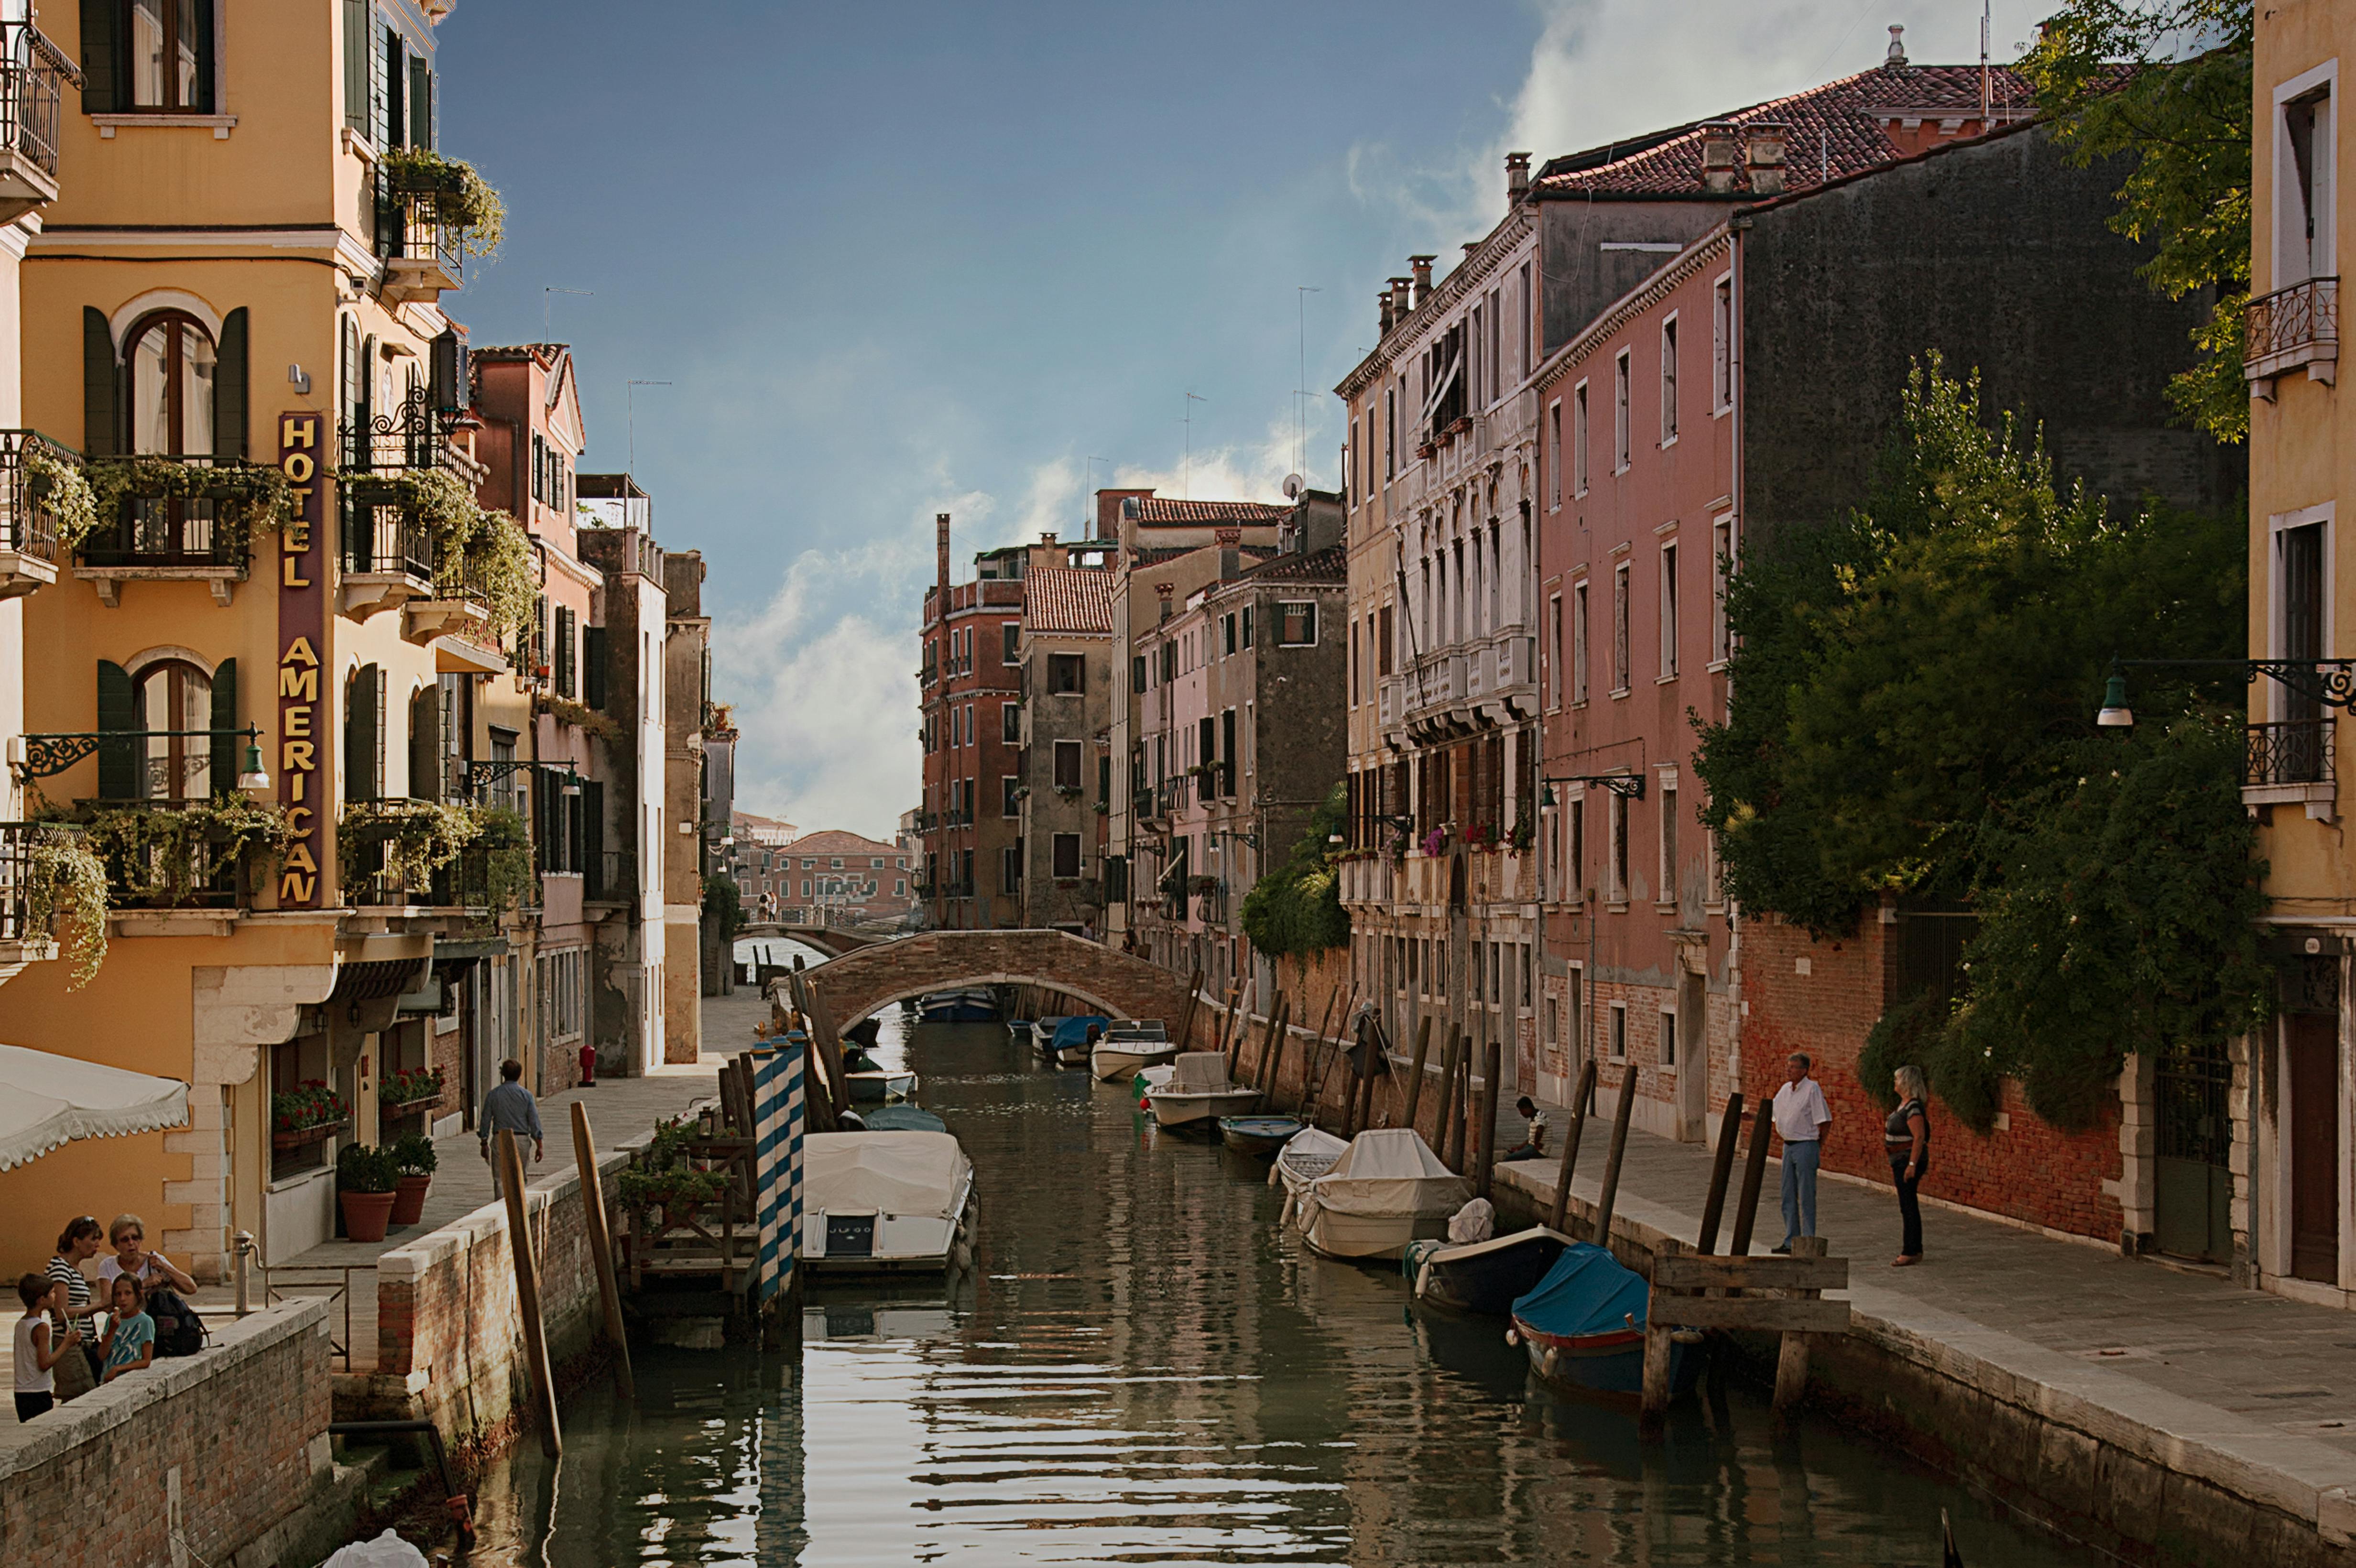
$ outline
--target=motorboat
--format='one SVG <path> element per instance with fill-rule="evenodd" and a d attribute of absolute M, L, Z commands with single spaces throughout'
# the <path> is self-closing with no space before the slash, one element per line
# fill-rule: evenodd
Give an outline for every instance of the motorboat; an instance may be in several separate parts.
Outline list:
<path fill-rule="evenodd" d="M 916 1105 L 902 1104 L 879 1105 L 862 1117 L 865 1129 L 873 1131 L 906 1131 L 946 1132 L 946 1125 L 940 1117 Z"/>
<path fill-rule="evenodd" d="M 1251 1156 L 1272 1157 L 1281 1150 L 1290 1140 L 1304 1130 L 1308 1124 L 1290 1115 L 1243 1115 L 1219 1118 L 1218 1126 L 1223 1143 L 1229 1148 Z"/>
<path fill-rule="evenodd" d="M 1259 1091 L 1229 1079 L 1226 1055 L 1216 1051 L 1194 1051 L 1178 1054 L 1173 1064 L 1175 1070 L 1170 1082 L 1148 1089 L 1145 1097 L 1157 1123 L 1164 1128 L 1194 1126 L 1250 1111 L 1261 1097 Z"/>
<path fill-rule="evenodd" d="M 853 1045 L 845 1051 L 845 1079 L 851 1103 L 879 1104 L 893 1100 L 905 1099 L 914 1093 L 918 1080 L 915 1072 L 904 1069 L 886 1069 L 863 1049 Z"/>
<path fill-rule="evenodd" d="M 1419 1241 L 1409 1244 L 1401 1264 L 1415 1300 L 1456 1311 L 1494 1317 L 1509 1315 L 1514 1302 L 1536 1287 L 1572 1239 L 1546 1226 L 1536 1226 L 1503 1236 L 1490 1235 L 1484 1222 L 1480 1235 L 1460 1239 L 1452 1220 L 1450 1237 L 1437 1241 Z"/>
<path fill-rule="evenodd" d="M 1347 1142 L 1312 1125 L 1295 1135 L 1277 1156 L 1269 1177 L 1270 1184 L 1283 1187 L 1284 1201 L 1280 1224 L 1290 1223 L 1300 1213 L 1301 1201 L 1311 1182 L 1328 1173 L 1348 1146 Z"/>
<path fill-rule="evenodd" d="M 1644 1351 L 1650 1291 L 1646 1279 L 1618 1263 L 1606 1249 L 1584 1243 L 1569 1243 L 1534 1289 L 1512 1302 L 1510 1338 L 1524 1345 L 1533 1371 L 1546 1382 L 1586 1391 L 1633 1396 L 1642 1394 Z M 1702 1366 L 1698 1330 L 1678 1329 L 1672 1339 L 1670 1379 L 1672 1397 L 1690 1392 Z"/>
<path fill-rule="evenodd" d="M 1132 1080 L 1131 1088 L 1139 1102 L 1140 1109 L 1146 1109 L 1148 1097 L 1153 1088 L 1169 1083 L 1176 1076 L 1174 1064 L 1165 1062 L 1139 1069 Z"/>
<path fill-rule="evenodd" d="M 920 1022 L 927 1023 L 995 1022 L 1000 1015 L 995 999 L 986 987 L 970 987 L 926 994 L 919 1001 Z"/>
<path fill-rule="evenodd" d="M 1144 1068 L 1173 1061 L 1181 1048 L 1169 1039 L 1162 1019 L 1118 1021 L 1109 1027 L 1090 1055 L 1089 1065 L 1097 1080 L 1114 1083 Z"/>
<path fill-rule="evenodd" d="M 805 1261 L 814 1269 L 830 1272 L 940 1272 L 969 1256 L 973 1170 L 957 1138 L 946 1132 L 872 1130 L 810 1134 L 805 1140 Z"/>
<path fill-rule="evenodd" d="M 1049 1015 L 1033 1020 L 1030 1026 L 1030 1044 L 1044 1057 L 1053 1060 L 1055 1052 L 1055 1036 L 1066 1019 L 1066 1015 Z"/>
<path fill-rule="evenodd" d="M 1093 1028 L 1101 1034 L 1111 1021 L 1104 1015 L 1075 1015 L 1064 1019 L 1058 1025 L 1045 1051 L 1058 1066 L 1088 1066 L 1093 1047 L 1087 1033 Z"/>
<path fill-rule="evenodd" d="M 1335 1258 L 1355 1260 L 1397 1260 L 1412 1241 L 1442 1235 L 1449 1220 L 1471 1195 L 1465 1179 L 1449 1169 L 1413 1128 L 1375 1128 L 1357 1135 L 1327 1173 L 1310 1182 L 1296 1206 L 1301 1234 L 1312 1250 Z"/>

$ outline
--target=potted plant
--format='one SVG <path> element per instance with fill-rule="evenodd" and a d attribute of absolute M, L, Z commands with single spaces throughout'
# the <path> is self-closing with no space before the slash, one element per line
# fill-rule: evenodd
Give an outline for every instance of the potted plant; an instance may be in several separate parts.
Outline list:
<path fill-rule="evenodd" d="M 386 1111 L 405 1113 L 439 1103 L 444 1092 L 444 1078 L 440 1070 L 431 1067 L 396 1070 L 385 1074 L 380 1083 L 379 1101 L 380 1108 Z"/>
<path fill-rule="evenodd" d="M 409 1134 L 395 1141 L 389 1152 L 398 1175 L 390 1224 L 404 1227 L 421 1222 L 424 1201 L 439 1160 L 432 1140 L 420 1134 Z"/>
<path fill-rule="evenodd" d="M 343 1099 L 322 1080 L 306 1080 L 294 1089 L 274 1093 L 272 1100 L 273 1147 L 281 1151 L 317 1143 L 335 1134 L 344 1125 L 349 1111 Z"/>
<path fill-rule="evenodd" d="M 398 1196 L 399 1170 L 390 1151 L 380 1147 L 354 1143 L 339 1151 L 337 1172 L 338 1196 L 347 1239 L 371 1243 L 384 1239 Z"/>

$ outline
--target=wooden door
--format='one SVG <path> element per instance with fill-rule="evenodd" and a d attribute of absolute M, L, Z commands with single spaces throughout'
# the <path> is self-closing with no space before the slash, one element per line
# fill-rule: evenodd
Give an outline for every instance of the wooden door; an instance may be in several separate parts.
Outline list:
<path fill-rule="evenodd" d="M 2336 1285 L 2339 1274 L 2340 1075 L 2336 1015 L 2290 1012 L 2282 1019 L 2287 1072 L 2286 1124 L 2290 1176 L 2291 1275 Z"/>

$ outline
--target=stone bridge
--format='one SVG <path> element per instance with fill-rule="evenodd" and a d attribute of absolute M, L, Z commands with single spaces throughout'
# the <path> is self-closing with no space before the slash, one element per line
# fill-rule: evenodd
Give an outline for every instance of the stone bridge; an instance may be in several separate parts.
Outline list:
<path fill-rule="evenodd" d="M 828 926 L 773 922 L 752 922 L 739 925 L 734 940 L 760 939 L 793 940 L 816 948 L 832 957 L 892 941 L 894 937 Z"/>
<path fill-rule="evenodd" d="M 1055 930 L 932 931 L 845 953 L 807 971 L 838 1029 L 845 1029 L 894 1002 L 941 990 L 995 984 L 1025 985 L 1053 989 L 1112 1018 L 1162 1018 L 1174 1032 L 1185 1012 L 1185 978 L 1096 943 Z"/>

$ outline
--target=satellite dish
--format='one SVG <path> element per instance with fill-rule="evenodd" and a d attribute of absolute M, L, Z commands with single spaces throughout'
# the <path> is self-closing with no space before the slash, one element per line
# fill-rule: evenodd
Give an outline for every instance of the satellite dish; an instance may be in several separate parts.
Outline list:
<path fill-rule="evenodd" d="M 1298 499 L 1305 487 L 1305 482 L 1299 474 L 1287 475 L 1282 484 L 1282 491 L 1288 499 Z"/>

